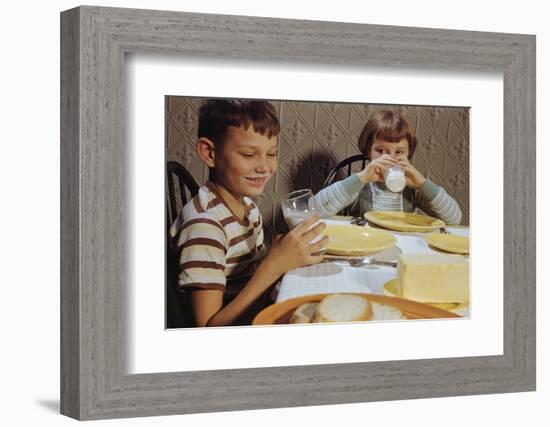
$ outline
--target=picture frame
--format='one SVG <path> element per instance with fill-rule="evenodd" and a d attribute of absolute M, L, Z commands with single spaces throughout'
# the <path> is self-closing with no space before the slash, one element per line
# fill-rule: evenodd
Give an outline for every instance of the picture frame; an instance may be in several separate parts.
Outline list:
<path fill-rule="evenodd" d="M 536 334 L 535 287 L 536 236 L 535 213 L 535 36 L 529 35 L 478 32 L 158 11 L 82 6 L 61 13 L 61 414 L 83 420 L 285 407 L 527 391 L 536 390 L 535 338 Z M 125 294 L 128 284 L 128 228 L 125 222 L 125 195 L 128 161 L 125 144 L 124 59 L 127 53 L 175 54 L 183 56 L 273 60 L 312 64 L 365 65 L 502 72 L 504 84 L 504 122 L 503 341 L 503 355 L 433 359 L 143 374 L 126 374 Z"/>

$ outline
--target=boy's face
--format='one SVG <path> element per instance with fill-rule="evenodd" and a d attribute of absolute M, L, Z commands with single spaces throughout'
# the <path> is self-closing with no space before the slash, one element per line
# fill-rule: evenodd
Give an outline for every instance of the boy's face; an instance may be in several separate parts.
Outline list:
<path fill-rule="evenodd" d="M 398 142 L 390 142 L 377 139 L 373 143 L 370 150 L 369 156 L 370 160 L 374 160 L 380 157 L 385 154 L 387 154 L 397 159 L 403 159 L 407 160 L 409 156 L 409 146 L 408 141 L 405 137 Z"/>
<path fill-rule="evenodd" d="M 274 174 L 277 168 L 277 135 L 270 138 L 255 132 L 252 125 L 246 130 L 241 127 L 230 126 L 227 131 L 224 142 L 220 148 L 216 149 L 215 164 L 216 176 L 227 189 L 236 197 L 248 196 L 256 197 L 261 195 L 269 178 Z"/>

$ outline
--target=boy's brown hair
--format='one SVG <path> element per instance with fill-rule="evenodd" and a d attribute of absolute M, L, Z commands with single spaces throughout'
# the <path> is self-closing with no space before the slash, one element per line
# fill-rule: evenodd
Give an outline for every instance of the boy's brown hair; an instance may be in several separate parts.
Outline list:
<path fill-rule="evenodd" d="M 270 138 L 277 135 L 280 131 L 280 126 L 278 118 L 274 108 L 272 104 L 266 101 L 239 99 L 208 99 L 201 106 L 199 110 L 199 117 L 198 138 L 204 137 L 210 139 L 217 147 L 221 147 L 224 141 L 227 129 L 231 126 L 238 127 L 243 127 L 246 131 L 251 125 L 255 132 Z"/>
<path fill-rule="evenodd" d="M 411 159 L 415 151 L 417 140 L 415 132 L 405 117 L 395 110 L 380 110 L 373 115 L 368 121 L 364 127 L 358 139 L 358 147 L 364 157 L 370 160 L 370 151 L 374 141 L 379 140 L 390 142 L 398 142 L 405 138 L 408 142 L 408 158 Z"/>

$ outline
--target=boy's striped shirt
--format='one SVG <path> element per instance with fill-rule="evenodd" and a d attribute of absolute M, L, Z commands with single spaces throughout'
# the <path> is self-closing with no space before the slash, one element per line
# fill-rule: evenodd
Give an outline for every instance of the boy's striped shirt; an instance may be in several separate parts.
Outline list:
<path fill-rule="evenodd" d="M 247 197 L 242 198 L 245 211 L 245 220 L 239 220 L 229 208 L 212 182 L 208 182 L 199 189 L 197 195 L 186 204 L 170 230 L 175 250 L 179 257 L 179 269 L 178 284 L 179 288 L 210 289 L 224 290 L 225 297 L 234 297 L 245 284 L 266 251 L 263 240 L 262 218 L 259 210 L 253 201 Z M 243 280 L 234 280 L 238 276 Z"/>

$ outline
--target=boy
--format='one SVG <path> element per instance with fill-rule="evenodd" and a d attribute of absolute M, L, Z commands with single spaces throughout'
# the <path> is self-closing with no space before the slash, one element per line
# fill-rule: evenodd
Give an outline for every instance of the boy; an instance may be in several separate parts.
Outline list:
<path fill-rule="evenodd" d="M 417 144 L 417 139 L 414 131 L 407 120 L 399 112 L 391 110 L 381 110 L 374 114 L 362 130 L 358 142 L 359 149 L 369 162 L 365 169 L 343 180 L 326 187 L 314 196 L 314 204 L 321 216 L 331 216 L 353 203 L 352 211 L 355 216 L 362 216 L 370 210 L 415 212 L 418 210 L 439 218 L 448 225 L 459 224 L 463 215 L 457 203 L 444 189 L 425 177 L 409 162 L 415 151 Z M 404 170 L 407 187 L 401 192 L 395 193 L 387 189 L 384 183 L 384 174 L 391 166 L 399 166 Z"/>
<path fill-rule="evenodd" d="M 277 167 L 277 137 L 280 127 L 275 110 L 269 102 L 241 100 L 207 100 L 200 109 L 197 148 L 198 155 L 210 170 L 209 180 L 192 200 L 188 202 L 170 230 L 180 259 L 179 288 L 190 292 L 193 315 L 197 326 L 218 326 L 248 323 L 260 307 L 255 307 L 280 276 L 292 269 L 321 262 L 322 256 L 317 254 L 328 242 L 327 236 L 315 243 L 309 244 L 326 226 L 322 223 L 309 230 L 310 226 L 318 220 L 319 215 L 308 219 L 275 242 L 266 256 L 263 242 L 262 219 L 259 209 L 250 198 L 260 196 Z"/>

